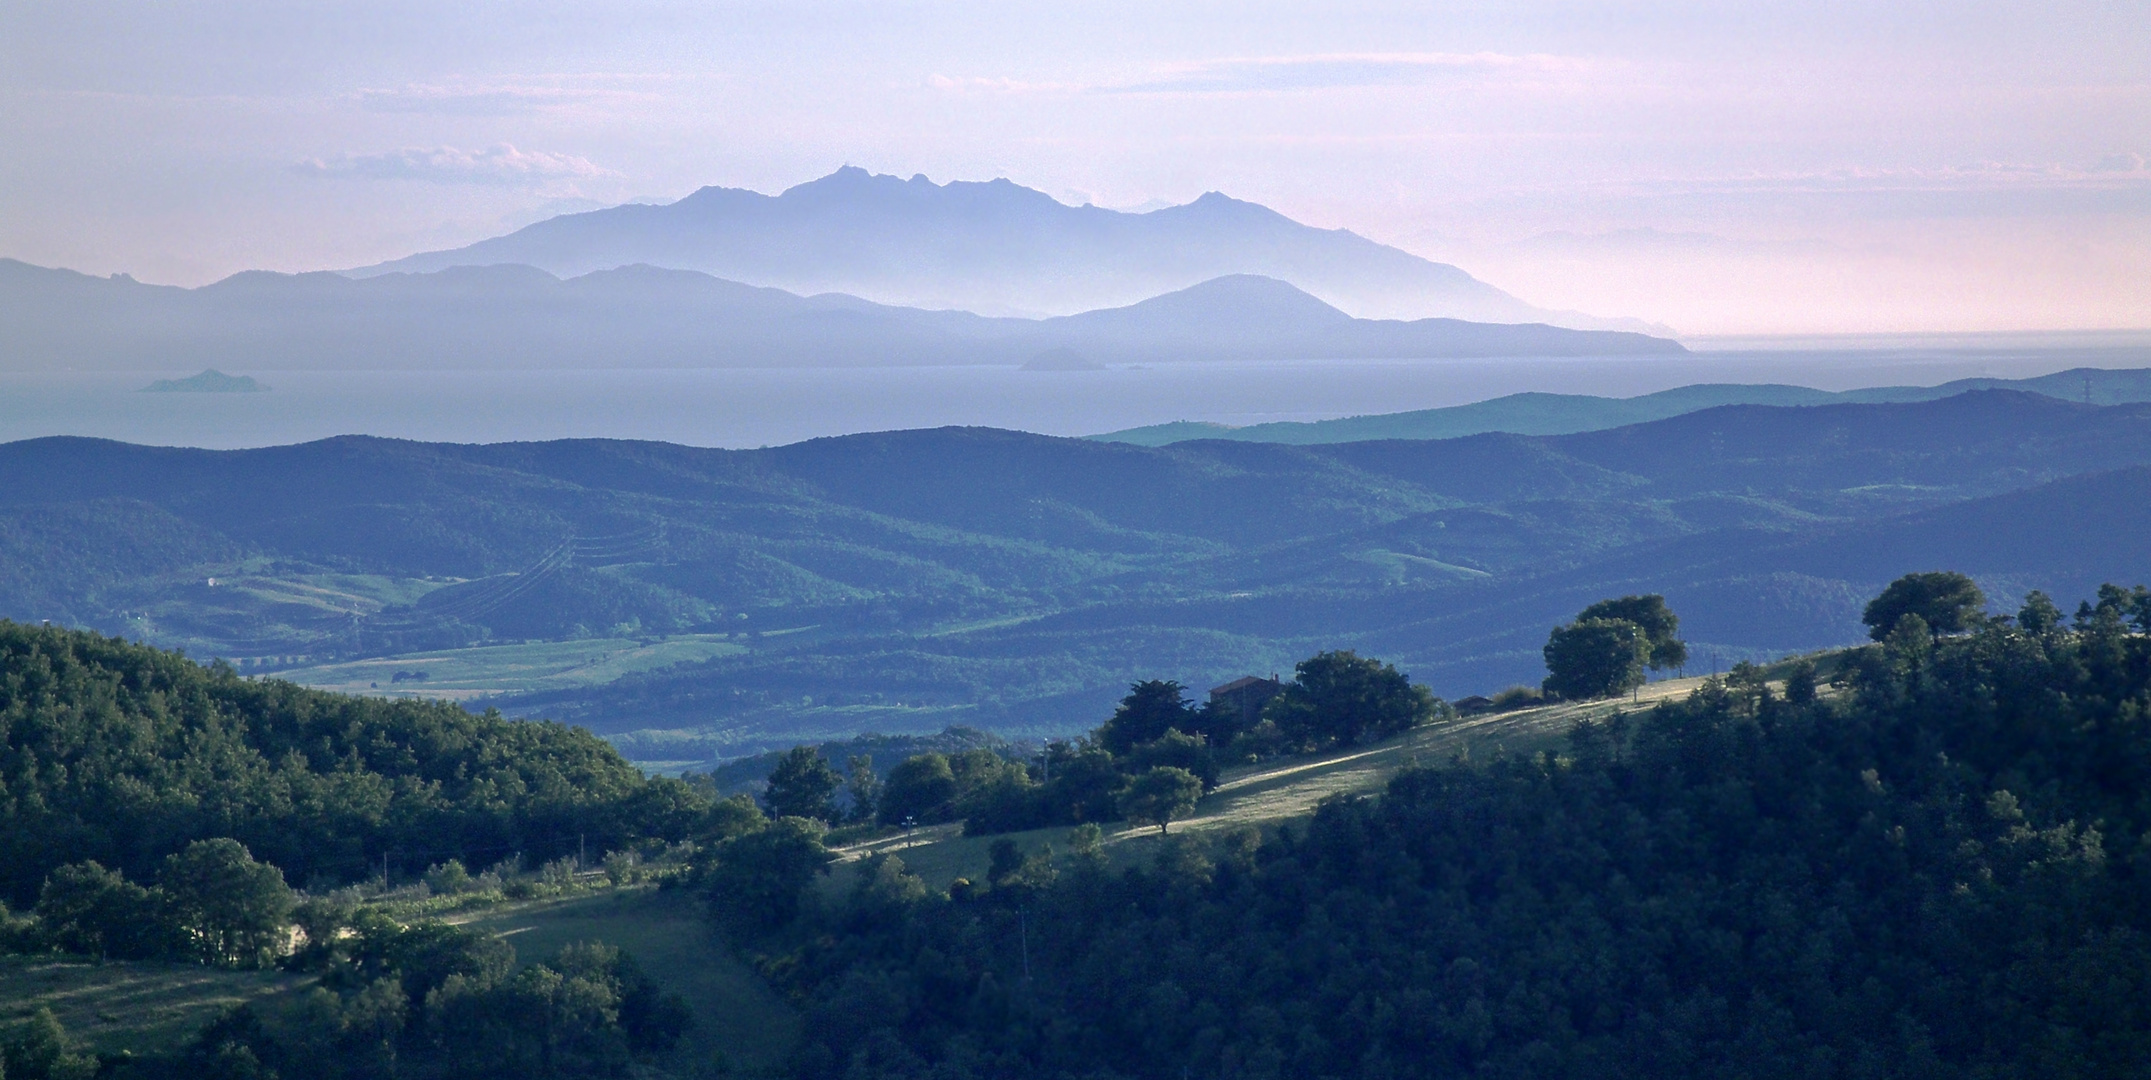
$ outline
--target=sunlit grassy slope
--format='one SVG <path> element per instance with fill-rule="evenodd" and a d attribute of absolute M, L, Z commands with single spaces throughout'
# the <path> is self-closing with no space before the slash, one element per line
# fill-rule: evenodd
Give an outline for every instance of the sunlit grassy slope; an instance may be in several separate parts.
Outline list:
<path fill-rule="evenodd" d="M 1555 745 L 1580 721 L 1647 709 L 1667 699 L 1684 697 L 1705 681 L 1701 676 L 1651 682 L 1630 698 L 1578 703 L 1563 703 L 1471 717 L 1424 727 L 1396 738 L 1319 757 L 1290 759 L 1226 773 L 1220 786 L 1203 798 L 1192 816 L 1172 824 L 1170 833 L 1204 835 L 1242 827 L 1269 827 L 1309 813 L 1326 797 L 1375 792 L 1398 771 L 1414 763 L 1436 763 L 1464 755 L 1474 758 L 1533 752 Z M 1004 837 L 964 837 L 959 826 L 947 824 L 841 849 L 840 856 L 851 862 L 882 851 L 894 854 L 931 886 L 944 889 L 957 877 L 976 879 L 987 871 L 991 843 Z M 1153 828 L 1115 827 L 1105 834 L 1109 858 L 1117 864 L 1144 859 L 1160 834 Z M 1006 835 L 1029 854 L 1049 846 L 1064 851 L 1068 828 L 1060 827 Z M 846 876 L 839 873 L 831 887 L 842 887 Z"/>
<path fill-rule="evenodd" d="M 44 956 L 0 957 L 0 1029 L 49 1007 L 73 1038 L 89 1051 L 108 1054 L 165 1052 L 179 1048 L 204 1025 L 234 1005 L 290 991 L 312 982 L 311 977 L 276 972 L 237 971 L 176 964 L 124 962 L 93 963 L 82 959 Z"/>
<path fill-rule="evenodd" d="M 691 1008 L 694 1022 L 677 1048 L 656 1064 L 668 1073 L 685 1077 L 723 1075 L 729 1070 L 751 1072 L 778 1064 L 796 1041 L 800 1020 L 796 1013 L 717 939 L 696 898 L 684 893 L 631 887 L 584 897 L 489 909 L 470 918 L 450 920 L 501 935 L 516 947 L 519 962 L 545 961 L 567 943 L 599 941 L 626 949 L 643 969 L 668 990 L 681 994 Z"/>

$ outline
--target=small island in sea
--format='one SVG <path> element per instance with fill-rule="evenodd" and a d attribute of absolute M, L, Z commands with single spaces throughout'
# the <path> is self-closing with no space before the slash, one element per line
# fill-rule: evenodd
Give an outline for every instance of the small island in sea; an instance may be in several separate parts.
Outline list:
<path fill-rule="evenodd" d="M 1098 371 L 1105 370 L 1104 366 L 1093 361 L 1072 349 L 1064 347 L 1057 347 L 1040 352 L 1020 367 L 1025 371 Z"/>
<path fill-rule="evenodd" d="M 212 393 L 240 393 L 263 392 L 271 389 L 250 376 L 231 376 L 212 369 L 207 369 L 197 375 L 181 379 L 160 379 L 143 388 L 142 392 Z"/>

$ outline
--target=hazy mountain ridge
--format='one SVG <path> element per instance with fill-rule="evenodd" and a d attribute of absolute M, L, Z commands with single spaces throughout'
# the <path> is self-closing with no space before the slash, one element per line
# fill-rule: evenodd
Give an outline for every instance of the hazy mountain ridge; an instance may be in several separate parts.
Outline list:
<path fill-rule="evenodd" d="M 731 654 L 594 688 L 529 695 L 508 704 L 637 735 L 638 752 L 675 761 L 866 731 L 936 731 L 958 722 L 1019 734 L 1092 725 L 1133 677 L 1201 679 L 1281 669 L 1316 648 L 1355 647 L 1395 660 L 1451 697 L 1534 676 L 1546 627 L 1605 594 L 1664 591 L 1704 656 L 1827 645 L 1857 637 L 1859 605 L 1896 573 L 1961 563 L 2003 596 L 2040 586 L 2067 600 L 2101 580 L 2151 580 L 2151 555 L 2131 523 L 2151 494 L 2151 405 L 2087 406 L 2021 392 L 1989 391 L 1918 404 L 1721 408 L 1603 433 L 1299 446 L 1218 441 L 1152 448 L 966 427 L 845 436 L 750 452 L 600 440 L 466 446 L 355 438 L 228 453 L 49 438 L 0 446 L 0 615 L 91 625 L 209 654 L 347 656 L 526 638 L 724 634 Z M 2060 545 L 1987 544 L 1991 557 L 1962 561 L 1980 536 L 2035 537 L 2047 530 Z M 2075 531 L 2062 508 L 2074 497 L 2102 500 L 2077 518 L 2107 524 Z"/>
<path fill-rule="evenodd" d="M 1023 364 L 1046 350 L 1065 349 L 1093 362 L 1529 355 L 1616 355 L 1682 351 L 1678 342 L 1631 333 L 1431 320 L 1408 322 L 1356 320 L 1283 282 L 1257 277 L 1222 278 L 1123 308 L 1035 321 L 886 306 L 835 293 L 806 297 L 684 271 L 634 265 L 563 280 L 528 266 L 459 267 L 428 274 L 391 274 L 355 280 L 328 273 L 289 275 L 250 271 L 194 290 L 144 285 L 122 277 L 102 279 L 0 259 L 0 362 L 17 369 L 95 368 L 154 370 L 211 365 L 340 369 L 540 368 Z"/>
<path fill-rule="evenodd" d="M 1980 389 L 2024 390 L 2058 398 L 2104 404 L 2151 401 L 2151 369 L 2076 368 L 2027 379 L 1967 378 L 1932 386 L 1874 387 L 1835 392 L 1778 384 L 1696 384 L 1628 398 L 1525 392 L 1457 406 L 1306 422 L 1276 422 L 1236 427 L 1212 422 L 1181 421 L 1098 434 L 1093 439 L 1157 446 L 1206 439 L 1309 445 L 1387 439 L 1446 439 L 1490 432 L 1536 435 L 1572 434 L 1658 420 L 1723 405 L 1803 406 L 1836 403 L 1926 402 Z"/>
<path fill-rule="evenodd" d="M 1363 318 L 1445 317 L 1485 322 L 1540 322 L 1582 329 L 1619 329 L 1664 334 L 1662 326 L 1536 308 L 1447 264 L 1437 263 L 1350 233 L 1304 226 L 1266 207 L 1211 192 L 1187 204 L 1141 213 L 1069 205 L 1009 181 L 934 183 L 919 175 L 906 180 L 849 167 L 774 195 L 710 186 L 668 205 L 636 204 L 557 217 L 464 248 L 424 253 L 352 271 L 353 276 L 438 270 L 461 265 L 522 264 L 570 277 L 636 263 L 687 269 L 802 293 L 844 292 L 898 305 L 1007 313 L 1063 314 L 1127 304 L 1226 275 L 1251 274 L 1281 279 Z"/>

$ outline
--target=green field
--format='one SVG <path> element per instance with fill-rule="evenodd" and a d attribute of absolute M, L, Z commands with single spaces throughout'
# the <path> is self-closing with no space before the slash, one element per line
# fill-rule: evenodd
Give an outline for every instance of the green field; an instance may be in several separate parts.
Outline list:
<path fill-rule="evenodd" d="M 112 961 L 101 963 L 44 956 L 0 957 L 0 1026 L 8 1025 L 49 1007 L 74 1039 L 85 1049 L 103 1054 L 164 1052 L 179 1048 L 204 1025 L 232 1006 L 293 990 L 312 982 L 311 977 L 275 972 L 236 971 L 175 964 Z"/>
<path fill-rule="evenodd" d="M 796 1042 L 800 1017 L 718 940 L 694 895 L 643 887 L 604 891 L 592 896 L 491 909 L 451 921 L 498 934 L 516 946 L 519 962 L 542 962 L 566 944 L 593 940 L 622 947 L 663 987 L 685 997 L 695 1019 L 678 1048 L 655 1064 L 678 1076 L 721 1076 L 732 1070 L 753 1071 L 777 1065 Z"/>
<path fill-rule="evenodd" d="M 745 647 L 724 633 L 647 638 L 599 638 L 440 650 L 295 668 L 274 673 L 274 677 L 325 690 L 377 696 L 420 697 L 466 700 L 499 693 L 551 690 L 606 683 L 629 673 L 745 652 Z M 424 680 L 393 681 L 398 671 L 426 673 Z"/>

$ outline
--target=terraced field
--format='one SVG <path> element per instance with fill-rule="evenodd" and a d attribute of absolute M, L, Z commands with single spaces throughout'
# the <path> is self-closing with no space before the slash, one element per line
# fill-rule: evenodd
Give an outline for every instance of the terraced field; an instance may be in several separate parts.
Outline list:
<path fill-rule="evenodd" d="M 630 673 L 743 652 L 746 648 L 726 634 L 697 634 L 650 638 L 599 638 L 431 651 L 296 668 L 275 673 L 275 677 L 321 689 L 366 695 L 469 700 L 499 693 L 552 690 L 603 684 Z"/>

